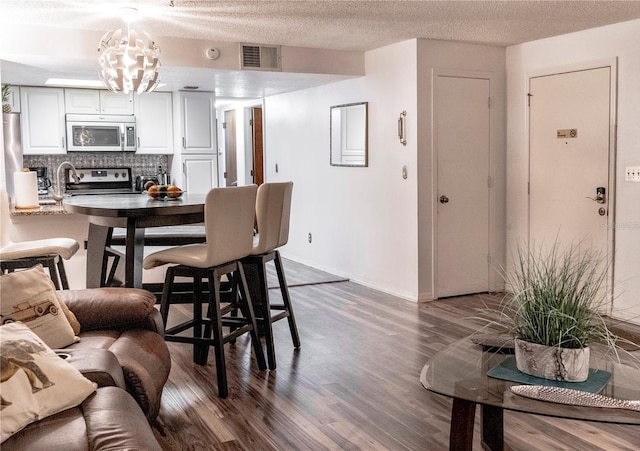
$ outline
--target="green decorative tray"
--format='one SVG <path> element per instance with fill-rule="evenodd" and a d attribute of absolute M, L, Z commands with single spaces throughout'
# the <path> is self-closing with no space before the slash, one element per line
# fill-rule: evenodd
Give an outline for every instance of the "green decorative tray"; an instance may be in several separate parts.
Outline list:
<path fill-rule="evenodd" d="M 515 356 L 508 356 L 499 364 L 489 370 L 487 375 L 494 378 L 516 382 L 523 384 L 534 385 L 540 385 L 578 390 L 593 393 L 599 393 L 607 384 L 611 377 L 611 373 L 606 371 L 590 368 L 587 380 L 583 382 L 576 382 L 558 381 L 531 376 L 518 370 L 516 365 Z"/>

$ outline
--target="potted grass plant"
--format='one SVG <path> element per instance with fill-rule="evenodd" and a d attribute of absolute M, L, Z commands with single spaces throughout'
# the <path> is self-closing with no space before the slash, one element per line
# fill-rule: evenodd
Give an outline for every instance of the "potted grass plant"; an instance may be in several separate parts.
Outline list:
<path fill-rule="evenodd" d="M 524 373 L 548 379 L 577 382 L 585 381 L 589 376 L 590 343 L 602 342 L 609 346 L 615 346 L 616 338 L 608 329 L 601 314 L 607 303 L 605 284 L 609 260 L 601 253 L 575 245 L 563 247 L 557 242 L 547 250 L 519 247 L 514 269 L 506 276 L 509 294 L 503 310 L 504 317 L 508 318 L 512 332 L 515 337 L 515 352 L 517 368 Z"/>

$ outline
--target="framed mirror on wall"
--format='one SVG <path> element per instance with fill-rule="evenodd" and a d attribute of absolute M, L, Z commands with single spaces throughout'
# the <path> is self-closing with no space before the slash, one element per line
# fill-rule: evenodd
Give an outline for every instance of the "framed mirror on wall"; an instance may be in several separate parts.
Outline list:
<path fill-rule="evenodd" d="M 364 167 L 368 167 L 368 102 L 355 103 L 340 105 L 330 107 L 330 162 L 332 166 L 341 166 Z"/>

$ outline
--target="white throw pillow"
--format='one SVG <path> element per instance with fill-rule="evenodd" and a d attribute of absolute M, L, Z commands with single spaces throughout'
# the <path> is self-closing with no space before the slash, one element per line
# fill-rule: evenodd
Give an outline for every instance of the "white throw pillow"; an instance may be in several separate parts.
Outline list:
<path fill-rule="evenodd" d="M 0 397 L 1 403 L 0 418 L 2 442 L 31 423 L 64 410 L 78 405 L 97 389 L 97 385 L 86 378 L 76 369 L 55 353 L 24 324 L 18 321 L 0 326 L 0 350 L 1 370 Z"/>
<path fill-rule="evenodd" d="M 50 278 L 40 264 L 30 269 L 18 271 L 0 276 L 0 308 L 1 324 L 20 321 L 29 326 L 50 348 L 63 348 L 75 342 L 75 334 L 61 306 L 54 286 Z"/>

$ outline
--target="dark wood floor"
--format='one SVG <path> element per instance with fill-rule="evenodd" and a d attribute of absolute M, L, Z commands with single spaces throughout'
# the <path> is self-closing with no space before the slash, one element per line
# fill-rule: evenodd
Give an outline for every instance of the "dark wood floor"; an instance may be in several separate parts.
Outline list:
<path fill-rule="evenodd" d="M 213 353 L 205 367 L 192 364 L 192 349 L 189 345 L 169 343 L 174 365 L 163 395 L 160 422 L 164 427 L 164 437 L 156 430 L 156 435 L 165 450 L 443 450 L 448 448 L 451 400 L 425 391 L 419 381 L 419 374 L 426 361 L 442 347 L 477 330 L 483 323 L 475 318 L 496 300 L 492 296 L 482 295 L 454 298 L 418 305 L 347 281 L 306 285 L 311 282 L 337 280 L 290 261 L 284 261 L 290 280 L 302 285 L 290 289 L 302 343 L 300 350 L 294 351 L 285 319 L 274 325 L 278 370 L 258 372 L 247 335 L 226 348 L 230 396 L 224 400 L 218 398 Z M 505 412 L 506 450 L 636 450 L 640 448 L 640 427 L 609 425 L 546 418 L 510 412 Z M 170 323 L 189 310 L 181 305 L 170 317 Z M 480 450 L 478 417 L 474 449 Z M 277 291 L 271 289 L 271 295 L 277 298 Z"/>

